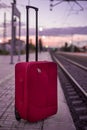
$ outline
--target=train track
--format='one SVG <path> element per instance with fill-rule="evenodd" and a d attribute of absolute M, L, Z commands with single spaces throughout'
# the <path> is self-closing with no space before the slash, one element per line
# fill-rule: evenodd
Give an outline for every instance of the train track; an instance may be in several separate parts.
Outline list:
<path fill-rule="evenodd" d="M 73 120 L 75 124 L 77 130 L 87 130 L 87 67 L 82 64 L 77 63 L 77 62 L 72 60 L 72 57 L 71 60 L 69 56 L 68 60 L 66 56 L 65 58 L 64 55 L 51 53 L 52 58 L 58 65 L 58 73 L 62 88 L 63 88 L 66 99 L 70 109 Z"/>
<path fill-rule="evenodd" d="M 66 53 L 62 52 L 64 53 L 59 52 L 61 53 L 57 52 L 59 53 L 56 54 L 66 57 L 64 58 L 73 59 L 71 60 L 77 62 L 77 60 L 79 64 L 84 66 L 87 67 L 87 56 L 85 55 L 86 56 L 82 55 L 77 55 L 74 53 L 75 54 Z"/>

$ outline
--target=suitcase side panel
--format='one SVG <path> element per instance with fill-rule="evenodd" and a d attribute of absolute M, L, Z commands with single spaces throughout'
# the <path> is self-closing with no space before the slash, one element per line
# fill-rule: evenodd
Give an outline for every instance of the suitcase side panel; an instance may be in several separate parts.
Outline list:
<path fill-rule="evenodd" d="M 15 107 L 19 114 L 21 118 L 26 119 L 26 106 L 27 102 L 26 104 L 26 97 L 27 99 L 26 94 L 27 96 L 26 92 L 27 86 L 26 88 L 27 84 L 26 83 L 27 79 L 27 75 L 26 77 L 27 71 L 27 69 L 28 63 L 24 62 L 26 63 L 20 63 L 16 64 L 15 69 Z"/>

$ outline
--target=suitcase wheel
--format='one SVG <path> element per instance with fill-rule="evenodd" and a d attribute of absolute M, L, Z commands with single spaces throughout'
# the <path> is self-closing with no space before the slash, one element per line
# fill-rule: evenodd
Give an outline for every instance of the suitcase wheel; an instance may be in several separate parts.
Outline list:
<path fill-rule="evenodd" d="M 15 117 L 18 122 L 19 120 L 20 122 L 21 118 L 17 110 L 16 109 L 15 107 Z"/>

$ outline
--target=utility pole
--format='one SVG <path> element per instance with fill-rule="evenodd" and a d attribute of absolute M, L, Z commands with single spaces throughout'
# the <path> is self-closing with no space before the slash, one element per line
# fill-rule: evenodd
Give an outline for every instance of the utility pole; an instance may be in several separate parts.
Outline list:
<path fill-rule="evenodd" d="M 4 25 L 3 36 L 3 41 L 5 44 L 6 40 L 6 11 L 4 14 L 4 20 L 3 27 Z"/>
<path fill-rule="evenodd" d="M 18 40 L 19 44 L 18 57 L 18 61 L 20 61 L 20 50 L 21 52 L 20 47 L 21 49 L 20 45 L 20 41 L 21 29 L 21 15 L 19 11 L 16 7 L 16 0 L 13 0 L 12 7 L 12 26 L 11 24 L 12 28 L 12 31 L 11 29 L 12 34 L 11 45 L 11 64 L 13 64 L 13 58 L 15 45 L 16 31 L 16 19 L 18 16 L 19 20 L 19 42 Z"/>
<path fill-rule="evenodd" d="M 14 50 L 14 44 L 15 38 L 14 34 L 15 36 L 14 31 L 14 7 L 16 3 L 16 0 L 13 0 L 12 7 L 12 22 L 11 20 L 12 24 L 11 22 L 12 26 L 11 24 L 12 28 L 11 33 L 12 31 L 11 38 L 11 62 L 9 63 L 13 64 L 13 60 Z"/>
<path fill-rule="evenodd" d="M 3 28 L 3 50 L 5 50 L 6 49 L 5 45 L 6 41 L 6 13 L 4 13 L 4 17 Z"/>
<path fill-rule="evenodd" d="M 14 4 L 16 4 L 16 0 L 12 0 L 14 1 Z"/>

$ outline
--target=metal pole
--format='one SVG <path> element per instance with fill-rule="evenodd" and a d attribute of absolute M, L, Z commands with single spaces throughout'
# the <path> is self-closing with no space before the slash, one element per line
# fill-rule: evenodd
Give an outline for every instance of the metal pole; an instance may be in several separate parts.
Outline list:
<path fill-rule="evenodd" d="M 35 9 L 36 13 L 36 48 L 35 59 L 37 62 L 38 58 L 38 8 L 31 6 L 26 6 L 27 11 L 26 15 L 27 14 L 26 20 L 27 18 L 26 22 L 27 20 L 26 25 L 26 31 L 27 29 L 26 34 L 26 63 L 28 61 L 29 53 L 29 14 L 28 9 L 30 8 Z"/>
<path fill-rule="evenodd" d="M 28 7 L 26 7 L 27 12 L 26 23 L 26 62 L 28 62 L 29 56 L 29 16 Z"/>
<path fill-rule="evenodd" d="M 14 3 L 12 3 L 12 31 L 11 29 L 12 33 L 12 34 L 11 38 L 12 36 L 11 41 L 11 62 L 9 63 L 13 64 L 13 50 L 14 38 Z"/>
<path fill-rule="evenodd" d="M 35 58 L 37 62 L 38 60 L 38 9 L 36 9 L 36 58 Z"/>
<path fill-rule="evenodd" d="M 30 61 L 29 60 L 29 9 L 27 5 L 26 10 L 27 12 L 26 17 L 27 15 L 26 20 L 26 62 Z M 30 0 L 28 0 L 28 5 L 30 5 Z"/>
<path fill-rule="evenodd" d="M 6 41 L 6 11 L 4 14 L 4 26 L 3 39 L 4 44 Z"/>

